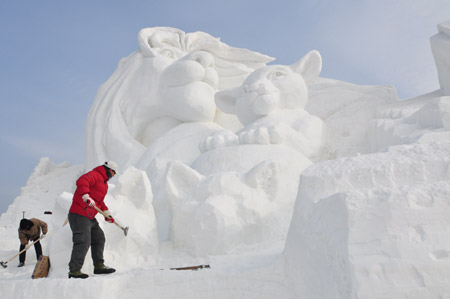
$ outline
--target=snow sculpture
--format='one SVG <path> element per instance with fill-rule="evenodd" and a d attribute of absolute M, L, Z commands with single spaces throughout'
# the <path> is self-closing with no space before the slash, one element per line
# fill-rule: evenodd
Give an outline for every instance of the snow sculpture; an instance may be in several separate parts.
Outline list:
<path fill-rule="evenodd" d="M 241 83 L 250 72 L 264 65 L 273 58 L 245 49 L 233 48 L 204 32 L 186 33 L 178 29 L 166 27 L 156 27 L 140 30 L 138 40 L 140 49 L 121 61 L 117 69 L 111 77 L 100 89 L 88 117 L 86 132 L 86 167 L 91 168 L 108 158 L 115 159 L 124 170 L 131 165 L 146 171 L 153 184 L 155 198 L 154 205 L 157 213 L 158 227 L 161 239 L 167 238 L 170 221 L 168 204 L 160 190 L 161 183 L 165 174 L 167 162 L 175 159 L 190 164 L 200 155 L 198 143 L 213 132 L 228 127 L 236 126 L 237 120 L 229 117 L 217 110 L 214 101 L 214 94 L 217 89 L 229 88 Z"/>
<path fill-rule="evenodd" d="M 438 72 L 441 89 L 444 95 L 450 96 L 450 20 L 449 20 L 438 25 L 438 29 L 439 33 L 435 35 L 430 38 L 431 46 Z"/>
<path fill-rule="evenodd" d="M 217 89 L 228 88 L 239 84 L 251 71 L 264 65 L 273 58 L 245 49 L 233 48 L 204 32 L 186 33 L 178 29 L 167 27 L 143 28 L 139 33 L 138 40 L 140 49 L 121 60 L 115 72 L 100 88 L 89 113 L 86 128 L 86 168 L 90 169 L 108 159 L 115 159 L 123 170 L 131 165 L 135 165 L 145 151 L 156 139 L 183 122 L 211 122 L 221 117 L 216 112 L 214 94 Z"/>
<path fill-rule="evenodd" d="M 241 86 L 217 92 L 215 100 L 219 109 L 227 113 L 236 114 L 238 118 L 245 128 L 238 133 L 239 143 L 258 144 L 284 144 L 309 157 L 317 154 L 322 144 L 324 124 L 319 118 L 308 113 L 304 109 L 308 99 L 307 83 L 318 77 L 321 70 L 321 57 L 318 51 L 311 51 L 296 63 L 290 66 L 280 65 L 265 66 L 255 71 L 247 77 Z M 221 141 L 213 138 L 205 143 L 206 149 L 221 145 Z M 235 141 L 227 137 L 226 140 Z"/>
<path fill-rule="evenodd" d="M 284 240 L 290 221 L 300 173 L 312 163 L 308 158 L 318 153 L 321 146 L 323 126 L 321 120 L 303 110 L 308 98 L 307 86 L 305 82 L 317 77 L 321 68 L 320 54 L 316 51 L 312 51 L 292 66 L 275 65 L 263 67 L 251 73 L 241 86 L 221 91 L 216 94 L 216 101 L 219 108 L 227 113 L 235 113 L 245 128 L 238 133 L 239 137 L 229 130 L 217 131 L 200 143 L 200 148 L 203 153 L 189 166 L 172 162 L 167 172 L 167 186 L 172 215 L 172 240 L 178 245 L 189 249 L 196 254 L 218 254 L 228 252 L 241 246 L 261 245 L 265 242 L 272 243 Z"/>
<path fill-rule="evenodd" d="M 107 201 L 117 218 L 130 226 L 130 234 L 126 239 L 114 225 L 104 224 L 108 240 L 107 260 L 121 272 L 107 279 L 94 279 L 84 282 L 85 289 L 67 279 L 67 262 L 71 244 L 71 232 L 68 226 L 60 227 L 66 216 L 74 181 L 82 172 L 82 166 L 57 165 L 46 158 L 41 159 L 20 195 L 0 218 L 1 255 L 7 257 L 17 252 L 17 225 L 25 209 L 28 215 L 40 215 L 48 222 L 52 235 L 43 240 L 44 253 L 48 249 L 52 265 L 50 279 L 29 283 L 32 267 L 14 268 L 0 272 L 0 286 L 3 298 L 29 298 L 31 293 L 34 297 L 65 298 L 69 293 L 87 297 L 94 292 L 106 298 L 119 298 L 136 295 L 171 298 L 195 296 L 202 298 L 297 298 L 447 298 L 450 254 L 449 196 L 450 192 L 450 97 L 439 91 L 399 102 L 393 87 L 360 86 L 331 79 L 319 78 L 308 85 L 309 97 L 306 110 L 324 120 L 335 139 L 332 143 L 336 150 L 334 159 L 314 164 L 302 173 L 299 184 L 298 173 L 311 162 L 302 154 L 283 144 L 240 143 L 237 134 L 229 131 L 217 131 L 202 144 L 202 154 L 195 159 L 196 153 L 190 152 L 194 163 L 171 162 L 168 171 L 167 188 L 174 215 L 173 240 L 196 253 L 229 251 L 234 246 L 257 245 L 274 240 L 271 232 L 279 234 L 277 213 L 283 215 L 281 205 L 289 206 L 288 195 L 297 196 L 294 212 L 282 255 L 267 254 L 267 246 L 249 246 L 251 253 L 190 258 L 177 248 L 162 246 L 155 265 L 147 259 L 152 248 L 157 248 L 151 209 L 151 188 L 144 172 L 132 168 L 120 175 L 119 183 L 112 189 Z M 195 123 L 183 123 L 166 133 L 146 149 L 146 154 L 154 152 L 155 167 L 166 162 L 157 159 L 157 152 L 168 151 L 166 158 L 175 157 L 184 141 L 190 149 L 195 142 L 185 136 L 189 130 L 196 136 Z M 103 131 L 106 140 L 113 137 L 114 128 L 127 129 L 118 98 L 107 97 L 112 106 L 96 104 L 99 108 L 95 128 Z M 192 274 L 161 270 L 173 266 L 195 265 L 197 260 L 207 260 L 213 269 Z M 54 211 L 53 215 L 41 214 L 44 207 Z M 150 244 L 138 243 L 146 235 Z M 128 75 L 116 73 L 119 81 Z M 122 140 L 119 129 L 116 140 Z M 181 146 L 172 150 L 174 142 Z M 125 148 L 126 143 L 116 145 Z"/>
<path fill-rule="evenodd" d="M 168 239 L 171 219 L 170 207 L 166 195 L 164 187 L 164 183 L 167 170 L 167 165 L 170 161 L 177 160 L 189 165 L 201 154 L 198 145 L 202 140 L 212 133 L 223 128 L 214 122 L 187 122 L 177 126 L 159 138 L 144 152 L 139 160 L 136 164 L 137 168 L 146 170 L 148 176 L 151 181 L 154 198 L 153 205 L 155 210 L 158 223 L 158 230 L 161 241 Z"/>
<path fill-rule="evenodd" d="M 407 102 L 400 103 L 382 106 L 378 108 L 377 118 L 371 121 L 367 133 L 371 146 L 375 152 L 393 145 L 418 143 L 437 142 L 443 139 L 448 139 L 450 135 L 448 132 L 450 129 L 450 96 L 440 96 L 440 90 L 423 97 L 416 97 Z"/>
<path fill-rule="evenodd" d="M 189 166 L 178 161 L 171 162 L 167 168 L 166 187 L 171 216 L 171 239 L 175 246 L 187 250 L 195 255 L 220 254 L 235 250 L 240 251 L 252 250 L 253 246 L 260 246 L 264 244 L 277 244 L 284 242 L 289 226 L 296 197 L 300 175 L 312 162 L 303 155 L 292 149 L 283 145 L 253 144 L 237 144 L 232 146 L 218 147 L 202 154 Z"/>
<path fill-rule="evenodd" d="M 379 107 L 395 104 L 400 101 L 394 86 L 357 85 L 350 83 L 332 79 L 319 77 L 308 85 L 309 100 L 305 108 L 309 113 L 317 116 L 322 119 L 327 128 L 326 141 L 323 148 L 322 160 L 334 159 L 340 157 L 345 157 L 369 153 L 374 151 L 373 142 L 373 137 L 367 133 L 371 126 L 371 121 L 379 117 L 377 114 Z"/>
<path fill-rule="evenodd" d="M 218 161 L 206 158 L 194 165 L 199 171 L 177 161 L 170 163 L 167 173 L 167 188 L 172 209 L 172 224 L 171 239 L 175 246 L 190 251 L 193 255 L 221 254 L 233 251 L 243 251 L 257 245 L 277 243 L 285 239 L 291 218 L 293 205 L 298 184 L 299 173 L 310 164 L 308 160 L 295 159 L 297 154 L 284 146 L 286 160 L 281 162 L 280 149 L 271 152 L 278 158 L 261 162 L 247 171 L 240 171 L 250 167 L 255 161 L 246 160 L 248 156 L 239 159 L 245 166 L 237 171 L 218 171 L 225 163 L 213 164 Z M 260 155 L 257 151 L 263 147 L 270 148 L 270 146 L 256 145 L 245 145 L 235 149 L 227 148 L 220 148 L 214 158 L 222 156 L 223 160 L 230 161 L 229 166 L 237 164 L 236 155 L 236 149 L 244 148 L 244 152 Z M 293 163 L 297 167 L 289 167 L 289 163 Z M 235 156 L 234 160 L 227 160 Z M 263 159 L 269 159 L 268 155 Z"/>

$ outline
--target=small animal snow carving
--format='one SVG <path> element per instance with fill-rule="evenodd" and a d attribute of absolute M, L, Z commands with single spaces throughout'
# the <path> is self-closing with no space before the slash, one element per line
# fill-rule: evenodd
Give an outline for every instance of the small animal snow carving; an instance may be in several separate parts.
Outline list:
<path fill-rule="evenodd" d="M 321 119 L 308 113 L 304 108 L 308 99 L 307 82 L 317 77 L 321 70 L 321 57 L 318 51 L 313 50 L 291 66 L 279 65 L 273 65 L 261 67 L 250 74 L 240 86 L 216 92 L 215 99 L 217 107 L 225 113 L 235 114 L 245 127 L 237 133 L 239 144 L 284 144 L 309 157 L 318 152 L 322 144 L 324 126 Z M 229 130 L 216 134 L 205 140 L 200 147 L 203 152 L 221 146 L 227 146 L 231 144 L 236 144 L 236 138 L 231 138 Z"/>
<path fill-rule="evenodd" d="M 178 161 L 173 161 L 168 166 L 166 186 L 172 208 L 172 217 L 171 238 L 175 246 L 186 249 L 195 255 L 218 254 L 229 252 L 243 245 L 272 244 L 285 238 L 287 231 L 287 224 L 283 222 L 290 220 L 289 212 L 282 208 L 283 204 L 277 203 L 277 194 L 280 188 L 279 175 L 280 171 L 276 163 L 270 161 L 262 162 L 244 174 L 239 174 L 235 172 L 223 172 L 205 176 L 188 166 Z"/>

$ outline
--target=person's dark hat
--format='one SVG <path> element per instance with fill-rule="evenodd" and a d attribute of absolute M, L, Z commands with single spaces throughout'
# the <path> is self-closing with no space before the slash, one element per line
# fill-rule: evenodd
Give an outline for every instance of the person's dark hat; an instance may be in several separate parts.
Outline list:
<path fill-rule="evenodd" d="M 20 229 L 23 230 L 28 230 L 33 226 L 33 222 L 25 218 L 20 221 Z"/>

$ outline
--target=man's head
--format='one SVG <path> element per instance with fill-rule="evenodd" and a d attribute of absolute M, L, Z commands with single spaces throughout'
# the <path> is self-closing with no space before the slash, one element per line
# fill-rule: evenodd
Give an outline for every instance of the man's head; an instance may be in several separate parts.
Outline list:
<path fill-rule="evenodd" d="M 106 161 L 103 165 L 105 168 L 107 172 L 108 177 L 110 178 L 114 176 L 114 175 L 118 173 L 119 169 L 119 168 L 116 162 L 109 160 L 111 161 Z"/>
<path fill-rule="evenodd" d="M 33 227 L 33 222 L 25 218 L 20 221 L 20 229 L 23 230 L 27 230 L 31 229 L 32 225 Z"/>

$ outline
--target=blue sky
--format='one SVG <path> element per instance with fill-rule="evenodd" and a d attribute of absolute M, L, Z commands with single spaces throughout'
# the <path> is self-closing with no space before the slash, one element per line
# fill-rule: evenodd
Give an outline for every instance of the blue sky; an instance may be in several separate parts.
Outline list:
<path fill-rule="evenodd" d="M 139 0 L 79 1 L 43 0 L 39 1 L 1 1 L 0 6 L 0 134 L 0 213 L 5 212 L 26 182 L 41 157 L 48 157 L 56 163 L 67 161 L 73 164 L 82 164 L 84 157 L 84 134 L 86 118 L 99 86 L 112 74 L 120 58 L 127 56 L 137 49 L 137 33 L 141 28 L 157 26 L 175 27 L 187 32 L 204 31 L 235 47 L 247 48 L 276 58 L 275 64 L 291 64 L 312 49 L 320 50 L 323 60 L 322 76 L 359 84 L 394 85 L 402 99 L 426 93 L 440 88 L 428 39 L 437 32 L 436 25 L 450 18 L 450 0 L 340 0 L 256 1 L 234 0 L 149 1 Z"/>

